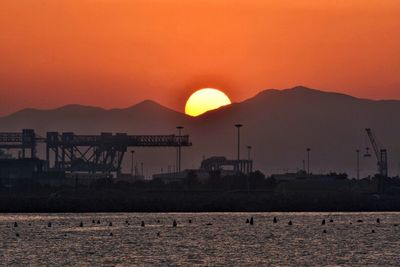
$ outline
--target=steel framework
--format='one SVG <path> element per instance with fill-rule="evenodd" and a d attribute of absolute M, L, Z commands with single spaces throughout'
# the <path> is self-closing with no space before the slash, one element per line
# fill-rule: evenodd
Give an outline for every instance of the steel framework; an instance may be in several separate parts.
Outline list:
<path fill-rule="evenodd" d="M 46 161 L 48 170 L 54 170 L 70 172 L 108 173 L 115 172 L 119 175 L 121 171 L 121 166 L 123 159 L 125 153 L 129 147 L 172 147 L 191 146 L 188 135 L 128 135 L 125 133 L 102 133 L 99 135 L 77 135 L 72 132 L 66 132 L 62 133 L 54 132 L 47 132 L 46 137 L 41 137 L 35 134 L 35 131 L 31 129 L 25 129 L 20 132 L 10 132 L 0 133 L 0 149 L 19 149 L 22 153 L 22 158 L 26 157 L 26 151 L 30 151 L 30 158 L 37 158 L 37 144 L 45 144 L 46 150 Z"/>
<path fill-rule="evenodd" d="M 376 137 L 370 128 L 365 128 L 367 135 L 369 138 L 377 160 L 378 171 L 381 176 L 383 177 L 387 177 L 388 173 L 388 165 L 387 160 L 388 162 L 387 155 L 387 150 L 380 147 L 377 141 Z"/>

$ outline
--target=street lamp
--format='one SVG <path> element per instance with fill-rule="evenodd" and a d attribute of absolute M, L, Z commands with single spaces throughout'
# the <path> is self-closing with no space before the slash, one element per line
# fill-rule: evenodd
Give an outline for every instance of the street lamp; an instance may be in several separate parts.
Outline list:
<path fill-rule="evenodd" d="M 239 162 L 240 158 L 240 128 L 244 125 L 240 124 L 235 124 L 235 126 L 237 129 L 237 159 Z"/>
<path fill-rule="evenodd" d="M 250 190 L 249 181 L 249 175 L 251 171 L 252 173 L 252 163 L 250 161 L 250 154 L 252 147 L 253 146 L 248 145 L 247 147 L 248 157 L 248 161 L 246 166 L 247 180 L 247 192 L 249 195 L 249 188 Z"/>
<path fill-rule="evenodd" d="M 307 172 L 309 176 L 310 173 L 310 153 L 311 149 L 309 148 L 307 148 Z"/>
<path fill-rule="evenodd" d="M 176 128 L 178 129 L 178 152 L 177 167 L 177 171 L 180 172 L 181 170 L 181 130 L 185 127 L 181 126 L 177 126 Z"/>
<path fill-rule="evenodd" d="M 133 176 L 134 168 L 134 155 L 135 151 L 133 150 L 129 151 L 131 152 L 131 176 Z"/>
<path fill-rule="evenodd" d="M 250 154 L 252 147 L 253 146 L 247 146 L 248 152 L 248 159 L 250 162 Z"/>

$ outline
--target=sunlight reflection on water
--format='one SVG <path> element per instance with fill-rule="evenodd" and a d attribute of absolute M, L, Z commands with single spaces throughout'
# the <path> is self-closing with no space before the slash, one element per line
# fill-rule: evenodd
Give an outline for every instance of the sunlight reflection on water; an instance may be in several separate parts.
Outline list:
<path fill-rule="evenodd" d="M 189 266 L 198 265 L 279 265 L 283 266 L 294 265 L 333 266 L 337 265 L 366 266 L 392 266 L 400 264 L 400 225 L 400 213 L 209 213 L 86 213 L 82 214 L 0 214 L 0 265 L 9 266 L 34 265 L 70 266 L 95 265 L 123 266 L 140 265 L 185 265 Z M 254 217 L 254 225 L 246 224 L 246 218 Z M 174 219 L 178 221 L 178 228 L 171 227 Z M 272 221 L 274 216 L 279 220 L 275 225 Z M 326 225 L 321 225 L 322 219 L 326 219 Z M 141 221 L 145 221 L 145 227 L 141 227 Z M 288 225 L 289 220 L 293 221 L 293 226 Z M 380 225 L 375 221 L 380 218 Z M 14 227 L 16 221 L 18 226 Z"/>

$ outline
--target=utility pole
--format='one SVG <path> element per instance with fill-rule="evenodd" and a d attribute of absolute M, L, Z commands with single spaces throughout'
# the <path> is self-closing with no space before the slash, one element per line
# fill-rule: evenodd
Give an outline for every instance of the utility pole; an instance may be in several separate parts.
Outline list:
<path fill-rule="evenodd" d="M 180 172 L 181 170 L 181 130 L 185 127 L 181 126 L 177 126 L 176 128 L 178 129 L 178 154 L 177 171 Z"/>

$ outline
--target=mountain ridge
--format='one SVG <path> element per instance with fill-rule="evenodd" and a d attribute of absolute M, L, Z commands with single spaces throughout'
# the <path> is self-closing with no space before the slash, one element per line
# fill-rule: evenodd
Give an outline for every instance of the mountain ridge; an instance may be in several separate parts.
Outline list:
<path fill-rule="evenodd" d="M 231 103 L 234 105 L 237 104 L 245 103 L 253 99 L 268 96 L 283 96 L 289 94 L 297 97 L 301 94 L 308 96 L 314 96 L 318 95 L 333 96 L 341 97 L 356 100 L 360 100 L 378 102 L 400 102 L 400 100 L 394 99 L 377 99 L 379 100 L 364 98 L 356 97 L 351 95 L 332 91 L 325 91 L 304 86 L 299 85 L 291 88 L 285 89 L 265 89 L 259 92 L 255 95 L 244 100 L 240 102 Z M 53 108 L 44 109 L 36 108 L 25 108 L 11 113 L 6 115 L 0 116 L 0 119 L 11 116 L 22 114 L 28 112 L 43 112 L 60 111 L 74 109 L 85 109 L 92 110 L 111 111 L 115 111 L 128 110 L 145 106 L 146 107 L 161 107 L 181 114 L 185 114 L 185 113 L 172 109 L 161 104 L 153 100 L 149 99 L 145 99 L 135 104 L 131 105 L 127 107 L 117 108 L 105 108 L 98 106 L 87 105 L 81 104 L 67 104 L 59 107 Z"/>
<path fill-rule="evenodd" d="M 244 101 L 207 112 L 197 117 L 192 117 L 165 107 L 151 100 L 142 101 L 132 106 L 121 109 L 106 109 L 76 105 L 68 105 L 62 109 L 46 110 L 25 109 L 24 112 L 0 118 L 0 131 L 19 131 L 23 128 L 31 128 L 42 134 L 47 131 L 72 131 L 78 134 L 98 134 L 102 132 L 125 132 L 131 134 L 177 134 L 176 126 L 184 125 L 183 134 L 189 134 L 193 144 L 192 148 L 184 149 L 184 157 L 183 166 L 187 168 L 197 168 L 203 156 L 224 155 L 231 159 L 236 157 L 237 130 L 233 125 L 240 122 L 244 125 L 241 131 L 242 155 L 245 155 L 247 145 L 253 146 L 251 156 L 255 161 L 256 168 L 266 173 L 276 172 L 276 170 L 295 170 L 301 168 L 307 146 L 312 148 L 312 168 L 317 172 L 337 171 L 341 172 L 346 171 L 354 175 L 355 150 L 370 146 L 364 132 L 365 128 L 372 128 L 381 141 L 388 149 L 391 161 L 389 166 L 397 166 L 400 155 L 400 145 L 398 141 L 400 134 L 400 125 L 397 127 L 397 114 L 400 114 L 400 100 L 374 100 L 364 99 L 333 92 L 327 92 L 300 86 L 284 90 L 267 89 Z M 160 149 L 156 152 L 158 156 L 154 157 L 154 151 L 138 148 L 137 156 L 154 169 L 148 171 L 153 173 L 174 165 L 175 153 L 173 149 Z M 370 159 L 364 163 L 362 174 L 372 174 L 376 169 L 375 163 Z M 391 167 L 392 172 L 397 168 Z"/>

